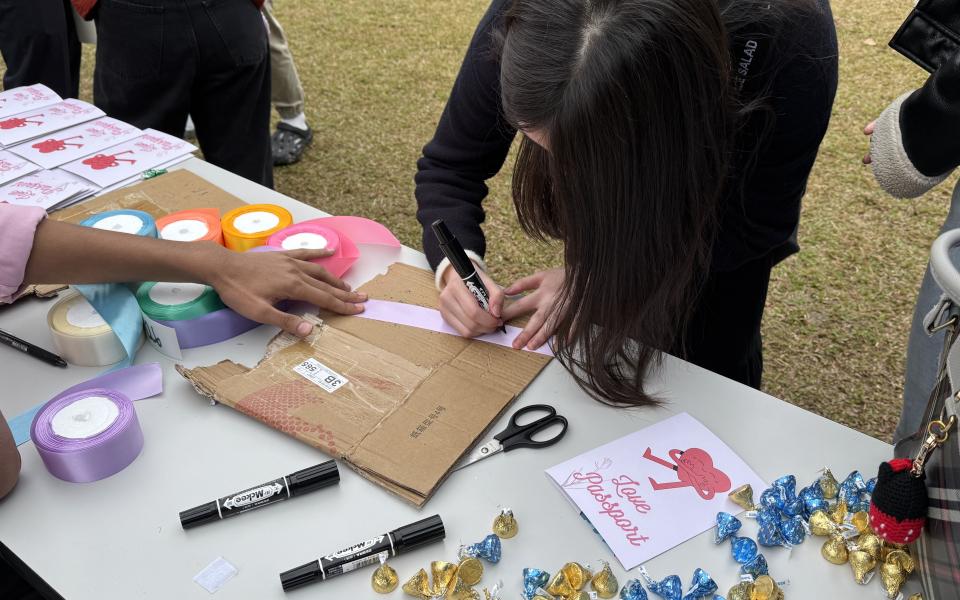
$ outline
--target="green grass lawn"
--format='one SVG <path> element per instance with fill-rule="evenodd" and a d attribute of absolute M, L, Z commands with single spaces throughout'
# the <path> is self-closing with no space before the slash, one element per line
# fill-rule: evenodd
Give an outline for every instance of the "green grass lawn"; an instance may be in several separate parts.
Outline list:
<path fill-rule="evenodd" d="M 799 233 L 803 250 L 775 270 L 764 324 L 766 371 L 765 388 L 769 393 L 882 439 L 889 439 L 899 413 L 904 353 L 913 303 L 926 261 L 928 249 L 944 216 L 954 178 L 917 201 L 897 201 L 883 195 L 860 160 L 867 147 L 861 128 L 899 94 L 922 83 L 925 74 L 885 45 L 913 4 L 909 1 L 839 0 L 833 6 L 840 38 L 840 86 L 830 127 L 809 184 Z M 301 164 L 276 170 L 276 187 L 282 192 L 335 214 L 360 214 L 388 224 L 404 243 L 419 248 L 421 232 L 414 216 L 413 175 L 421 147 L 432 134 L 472 31 L 488 4 L 483 0 L 414 0 L 318 2 L 275 0 L 275 13 L 287 31 L 307 95 L 307 116 L 317 133 L 314 145 Z M 560 261 L 559 247 L 534 243 L 519 232 L 509 195 L 510 167 L 492 181 L 486 228 L 489 242 L 488 261 L 495 277 L 502 283 Z M 84 69 L 88 80 L 92 69 L 92 51 L 86 50 Z"/>

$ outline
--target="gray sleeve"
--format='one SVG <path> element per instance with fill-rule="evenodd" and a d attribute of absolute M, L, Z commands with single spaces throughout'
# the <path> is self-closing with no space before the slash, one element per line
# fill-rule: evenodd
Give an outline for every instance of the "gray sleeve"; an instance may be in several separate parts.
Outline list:
<path fill-rule="evenodd" d="M 898 98 L 887 107 L 876 121 L 875 130 L 871 137 L 870 146 L 871 165 L 873 174 L 882 189 L 896 198 L 917 198 L 947 178 L 951 171 L 933 177 L 924 175 L 915 166 L 909 158 L 903 144 L 900 123 L 900 110 L 904 100 L 910 96 L 912 92 L 907 92 Z"/>

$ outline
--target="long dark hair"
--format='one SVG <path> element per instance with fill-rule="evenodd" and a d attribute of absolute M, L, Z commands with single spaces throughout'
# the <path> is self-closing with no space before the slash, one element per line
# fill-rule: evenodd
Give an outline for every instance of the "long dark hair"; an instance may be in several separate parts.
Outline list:
<path fill-rule="evenodd" d="M 602 402 L 624 406 L 656 402 L 643 388 L 644 375 L 661 360 L 660 351 L 673 349 L 680 342 L 708 268 L 742 107 L 734 91 L 727 15 L 717 0 L 515 0 L 507 12 L 499 38 L 502 102 L 506 120 L 519 129 L 536 132 L 545 138 L 546 149 L 524 136 L 514 170 L 513 194 L 520 223 L 527 233 L 539 239 L 556 238 L 565 243 L 565 283 L 555 309 L 557 322 L 554 352 L 587 392 Z"/>

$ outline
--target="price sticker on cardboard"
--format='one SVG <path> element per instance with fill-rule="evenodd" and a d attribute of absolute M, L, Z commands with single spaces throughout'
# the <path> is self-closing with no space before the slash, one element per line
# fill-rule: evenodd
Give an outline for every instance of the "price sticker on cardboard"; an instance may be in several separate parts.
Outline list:
<path fill-rule="evenodd" d="M 292 369 L 305 378 L 328 392 L 333 393 L 349 381 L 341 375 L 333 371 L 323 364 L 313 358 L 309 358 Z"/>

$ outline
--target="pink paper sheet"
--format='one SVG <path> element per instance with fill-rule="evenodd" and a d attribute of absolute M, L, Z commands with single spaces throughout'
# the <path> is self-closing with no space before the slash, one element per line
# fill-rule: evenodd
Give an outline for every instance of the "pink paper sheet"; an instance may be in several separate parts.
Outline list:
<path fill-rule="evenodd" d="M 437 310 L 403 303 L 371 299 L 364 303 L 364 312 L 356 315 L 358 317 L 413 327 L 446 334 L 459 336 L 460 334 L 443 320 L 441 313 Z M 507 333 L 494 332 L 475 338 L 476 340 L 512 348 L 512 342 L 522 329 L 518 327 L 506 326 Z M 533 352 L 548 356 L 554 356 L 548 345 L 546 345 Z"/>

